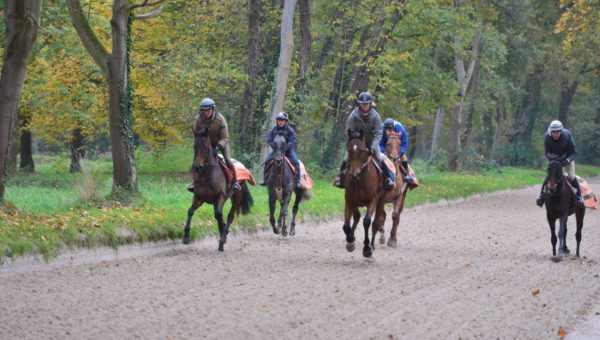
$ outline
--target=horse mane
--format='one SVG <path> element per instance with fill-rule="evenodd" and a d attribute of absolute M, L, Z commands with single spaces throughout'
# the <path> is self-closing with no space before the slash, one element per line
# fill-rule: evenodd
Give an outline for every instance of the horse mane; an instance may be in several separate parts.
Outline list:
<path fill-rule="evenodd" d="M 363 139 L 364 134 L 362 129 L 358 130 L 354 129 L 348 129 L 348 132 L 349 140 L 356 139 Z"/>

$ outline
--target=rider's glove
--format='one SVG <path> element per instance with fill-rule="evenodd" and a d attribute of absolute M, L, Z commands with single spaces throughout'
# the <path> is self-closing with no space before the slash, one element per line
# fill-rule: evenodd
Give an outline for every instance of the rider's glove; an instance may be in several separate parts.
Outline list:
<path fill-rule="evenodd" d="M 561 164 L 564 168 L 564 166 L 568 166 L 570 163 L 571 162 L 569 158 L 566 158 L 562 160 Z"/>

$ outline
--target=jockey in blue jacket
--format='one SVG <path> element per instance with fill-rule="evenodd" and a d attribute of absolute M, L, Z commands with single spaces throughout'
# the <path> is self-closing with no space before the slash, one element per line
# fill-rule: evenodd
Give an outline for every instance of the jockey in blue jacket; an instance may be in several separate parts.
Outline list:
<path fill-rule="evenodd" d="M 553 120 L 550 124 L 544 138 L 545 157 L 550 161 L 557 157 L 562 166 L 567 170 L 568 176 L 573 187 L 577 190 L 576 195 L 577 204 L 583 206 L 584 203 L 579 184 L 575 174 L 575 164 L 574 160 L 577 153 L 575 143 L 568 129 L 564 128 L 561 122 L 557 120 Z M 541 189 L 540 196 L 536 201 L 537 205 L 541 207 L 543 206 L 546 186 L 547 182 L 547 178 L 545 178 Z"/>
<path fill-rule="evenodd" d="M 277 134 L 280 134 L 284 136 L 286 141 L 286 148 L 285 155 L 294 166 L 296 173 L 294 187 L 299 189 L 300 185 L 300 167 L 299 160 L 294 150 L 296 146 L 296 141 L 297 139 L 295 130 L 288 124 L 289 118 L 286 112 L 281 112 L 276 115 L 276 125 L 271 129 L 267 135 L 267 144 L 272 146 L 274 139 Z M 267 157 L 264 163 L 266 169 L 273 156 L 272 151 Z M 265 172 L 263 182 L 266 183 L 266 174 Z"/>
<path fill-rule="evenodd" d="M 401 164 L 408 173 L 408 162 L 406 154 L 405 154 L 408 148 L 409 141 L 407 132 L 404 126 L 399 122 L 391 118 L 386 118 L 383 123 L 383 135 L 379 145 L 381 153 L 385 153 L 385 149 L 389 135 L 393 134 L 392 133 L 400 135 L 401 142 L 400 153 Z M 413 180 L 411 175 L 410 177 L 407 172 L 404 177 L 404 180 L 409 183 Z"/>

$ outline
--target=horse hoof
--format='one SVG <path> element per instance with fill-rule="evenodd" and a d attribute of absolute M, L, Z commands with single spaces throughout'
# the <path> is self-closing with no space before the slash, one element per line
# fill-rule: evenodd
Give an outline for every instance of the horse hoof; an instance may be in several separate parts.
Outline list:
<path fill-rule="evenodd" d="M 288 233 L 286 229 L 285 228 L 281 230 L 283 231 L 281 232 L 282 236 L 286 237 L 287 235 L 288 237 Z"/>
<path fill-rule="evenodd" d="M 363 249 L 363 255 L 366 259 L 367 258 L 371 257 L 373 253 L 371 247 L 368 246 Z"/>
<path fill-rule="evenodd" d="M 223 252 L 224 250 L 223 244 L 221 243 L 219 243 L 218 251 Z"/>
<path fill-rule="evenodd" d="M 550 260 L 556 263 L 561 262 L 562 258 L 559 256 L 553 256 L 549 259 L 552 259 Z"/>
<path fill-rule="evenodd" d="M 273 230 L 274 234 L 278 234 L 276 235 L 280 234 L 280 230 L 276 228 L 273 228 Z"/>
<path fill-rule="evenodd" d="M 563 250 L 564 254 L 570 254 L 570 250 L 567 248 L 566 248 Z"/>
<path fill-rule="evenodd" d="M 190 242 L 190 237 L 184 237 L 182 241 L 183 241 L 183 244 L 189 244 Z"/>
<path fill-rule="evenodd" d="M 386 239 L 384 235 L 381 235 L 379 239 L 379 243 L 382 245 L 385 244 Z"/>
<path fill-rule="evenodd" d="M 293 226 L 291 229 L 290 227 L 289 236 L 294 236 L 295 234 L 295 229 Z"/>
<path fill-rule="evenodd" d="M 355 243 L 347 243 L 346 246 L 346 250 L 349 252 L 353 252 L 355 249 Z"/>
<path fill-rule="evenodd" d="M 397 241 L 395 240 L 389 239 L 387 243 L 388 246 L 393 248 L 397 248 Z"/>

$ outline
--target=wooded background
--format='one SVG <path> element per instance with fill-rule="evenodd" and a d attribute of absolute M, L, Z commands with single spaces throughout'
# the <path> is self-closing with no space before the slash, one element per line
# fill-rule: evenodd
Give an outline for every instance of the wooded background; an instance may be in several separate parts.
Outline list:
<path fill-rule="evenodd" d="M 34 171 L 32 152 L 71 153 L 71 171 L 80 171 L 79 159 L 112 152 L 114 184 L 129 191 L 137 191 L 134 149 L 160 153 L 175 145 L 191 145 L 191 124 L 203 97 L 211 97 L 228 120 L 233 157 L 256 170 L 264 156 L 264 137 L 276 110 L 285 109 L 298 134 L 297 152 L 310 171 L 328 173 L 339 166 L 345 144 L 345 122 L 359 92 L 371 91 L 382 119 L 392 117 L 406 125 L 410 139 L 409 159 L 421 158 L 442 169 L 456 171 L 499 165 L 539 166 L 544 164 L 542 139 L 550 120 L 559 119 L 573 133 L 578 149 L 577 162 L 600 164 L 600 0 L 426 0 L 422 1 L 360 0 L 228 0 L 224 1 L 148 0 L 2 0 L 0 47 L 4 56 L 0 97 L 8 89 L 17 94 L 18 107 L 4 97 L 0 99 L 0 165 L 9 175 L 17 170 Z M 19 57 L 20 64 L 11 64 L 11 56 L 29 44 L 16 43 L 14 32 L 28 32 L 26 28 L 37 30 L 29 39 L 31 52 Z M 22 94 L 15 90 L 19 83 L 4 74 L 26 66 Z M 0 177 L 0 200 L 4 191 L 4 172 Z"/>

